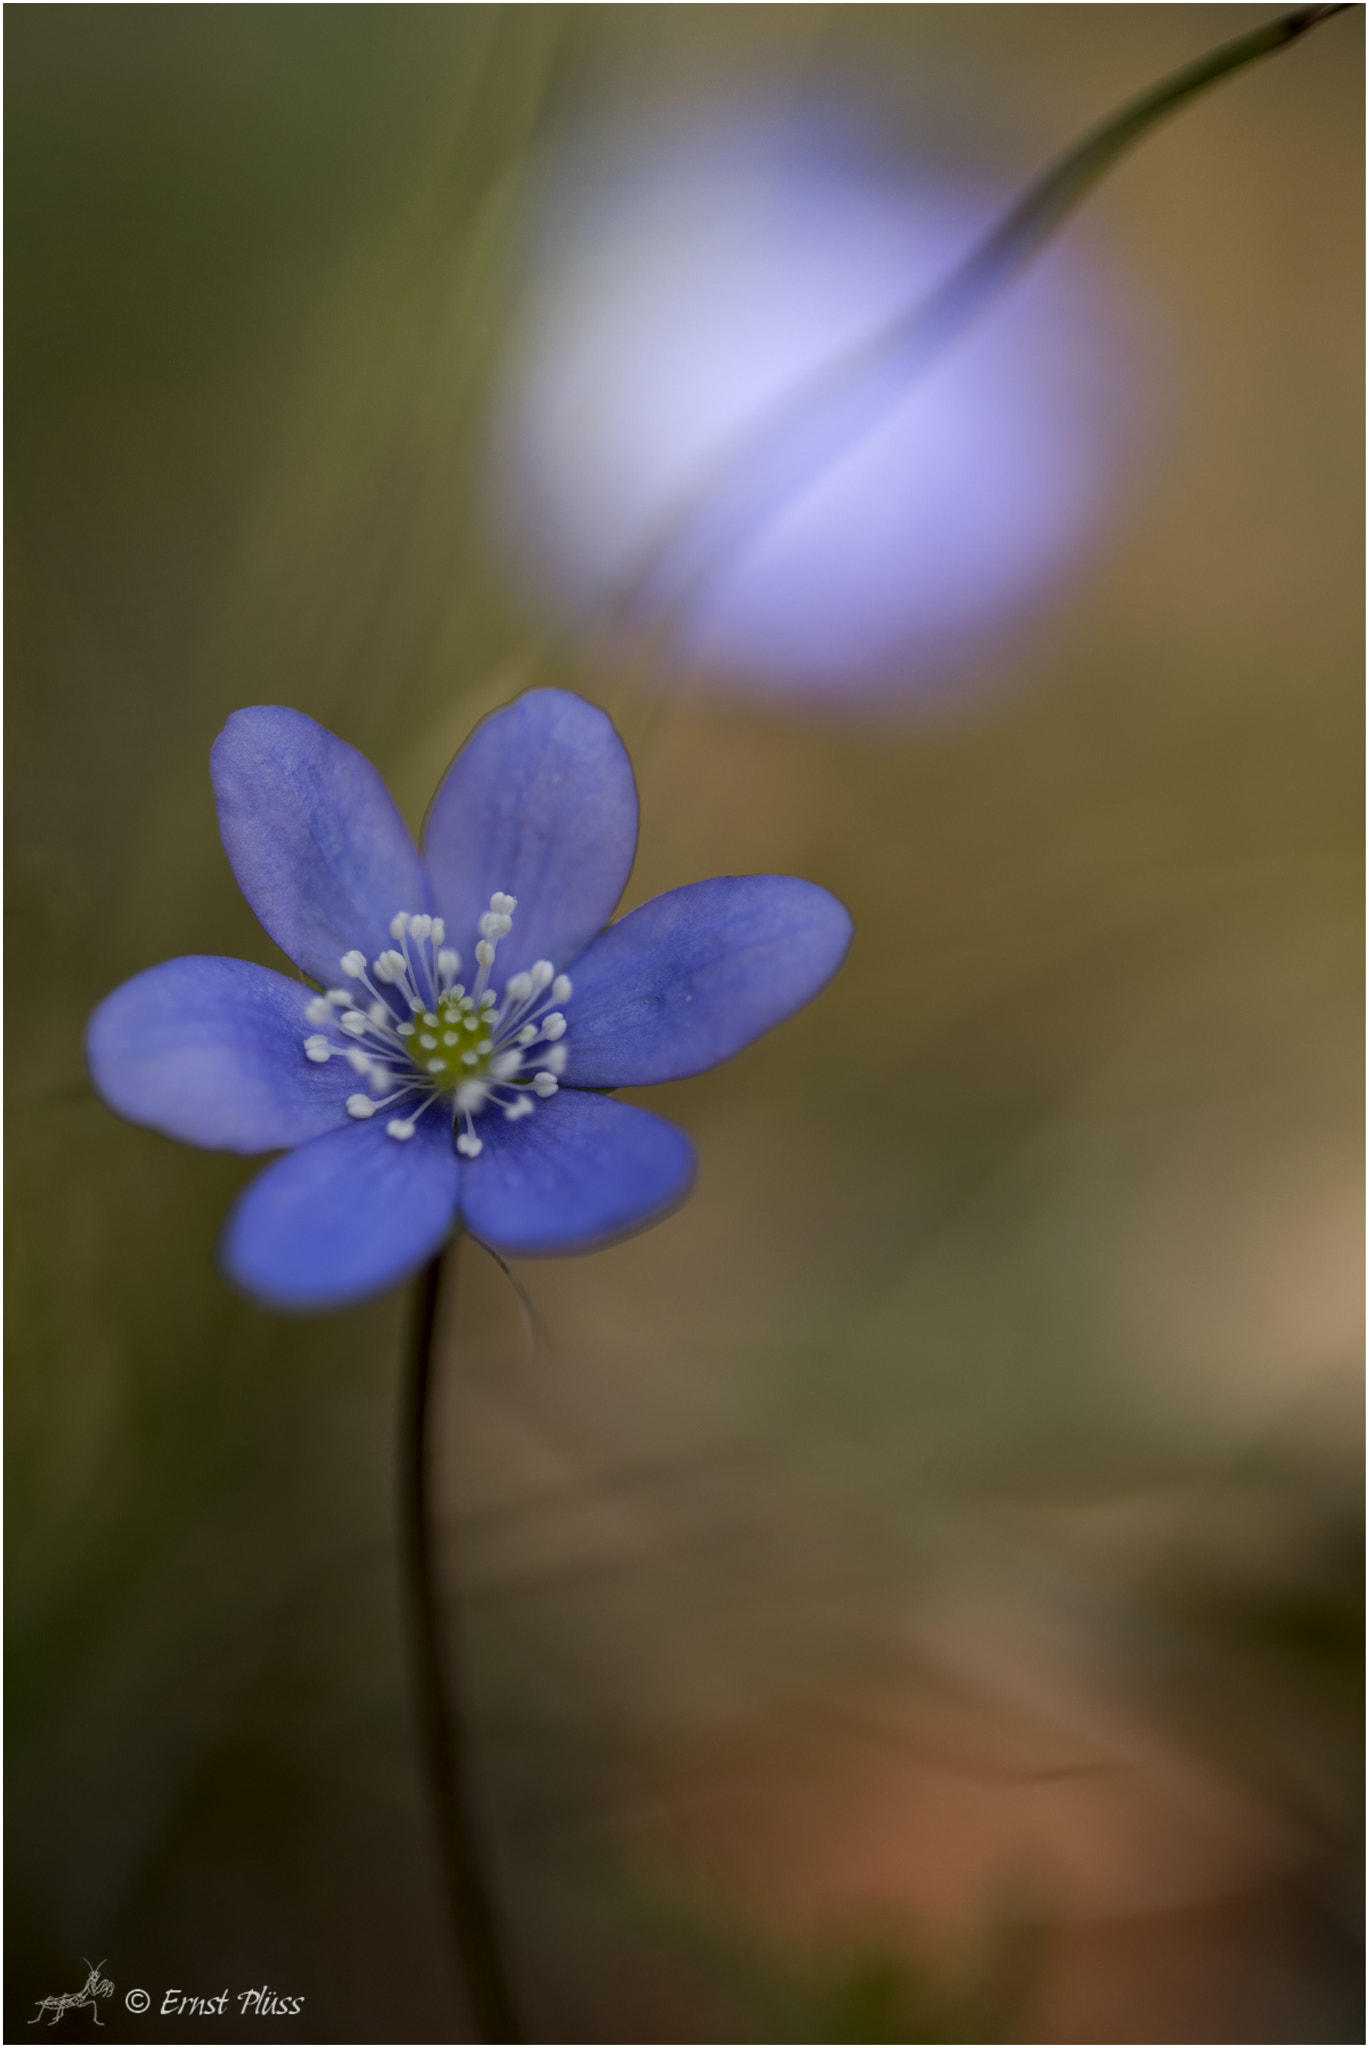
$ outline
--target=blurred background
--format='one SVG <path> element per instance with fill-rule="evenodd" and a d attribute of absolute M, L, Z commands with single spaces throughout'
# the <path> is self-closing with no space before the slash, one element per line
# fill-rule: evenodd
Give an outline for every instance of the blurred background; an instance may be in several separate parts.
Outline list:
<path fill-rule="evenodd" d="M 605 633 L 766 406 L 924 289 L 1045 161 L 1117 102 L 1269 12 L 1243 6 L 167 7 L 12 7 L 8 24 L 10 1216 L 9 2033 L 104 1957 L 109 2039 L 172 2038 L 122 2005 L 128 1986 L 303 1995 L 302 2015 L 252 2031 L 321 2043 L 466 2039 L 413 1756 L 396 1576 L 392 1468 L 402 1297 L 312 1321 L 277 1318 L 234 1296 L 211 1264 L 223 1213 L 253 1168 L 119 1124 L 84 1079 L 83 1020 L 121 978 L 182 950 L 277 958 L 237 895 L 216 838 L 206 754 L 231 709 L 264 700 L 303 708 L 375 759 L 413 820 L 476 717 L 531 683 L 573 686 L 612 708 L 638 762 L 644 833 L 628 903 L 713 872 L 795 871 L 837 891 L 859 927 L 843 977 L 812 1009 L 713 1075 L 638 1095 L 694 1133 L 702 1177 L 680 1215 L 607 1254 L 521 1268 L 548 1339 L 533 1343 L 504 1275 L 468 1245 L 444 1351 L 441 1500 L 490 1857 L 533 2039 L 560 2041 L 1358 2041 L 1359 1740 L 1361 56 L 1358 14 L 1226 83 L 1145 142 L 963 346 L 730 540 L 662 631 Z"/>

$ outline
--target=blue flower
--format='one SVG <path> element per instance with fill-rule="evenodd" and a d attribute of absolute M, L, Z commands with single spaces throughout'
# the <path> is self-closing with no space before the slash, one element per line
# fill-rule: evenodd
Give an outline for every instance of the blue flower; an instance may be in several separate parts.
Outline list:
<path fill-rule="evenodd" d="M 358 752 L 294 709 L 261 706 L 232 714 L 210 758 L 223 843 L 241 889 L 266 930 L 316 987 L 254 964 L 211 955 L 178 958 L 133 977 L 98 1006 L 87 1032 L 88 1065 L 100 1094 L 120 1114 L 185 1142 L 245 1153 L 285 1151 L 248 1186 L 230 1218 L 221 1253 L 229 1277 L 270 1305 L 299 1310 L 339 1307 L 390 1286 L 431 1257 L 458 1224 L 507 1255 L 587 1250 L 658 1218 L 689 1190 L 693 1147 L 673 1124 L 600 1091 L 689 1077 L 729 1057 L 812 998 L 842 962 L 852 931 L 847 911 L 823 888 L 786 876 L 723 877 L 667 892 L 608 925 L 634 861 L 638 802 L 629 759 L 607 715 L 571 693 L 539 689 L 485 719 L 452 765 L 430 806 L 420 853 L 377 772 Z"/>

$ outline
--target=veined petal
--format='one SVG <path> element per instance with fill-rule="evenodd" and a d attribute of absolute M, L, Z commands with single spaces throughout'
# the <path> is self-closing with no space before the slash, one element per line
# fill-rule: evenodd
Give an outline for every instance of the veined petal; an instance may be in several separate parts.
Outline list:
<path fill-rule="evenodd" d="M 356 1078 L 343 1060 L 311 1065 L 302 1049 L 310 1028 L 303 1013 L 314 991 L 274 970 L 219 956 L 184 956 L 145 971 L 115 990 L 95 1011 L 87 1028 L 87 1058 L 94 1084 L 107 1103 L 121 1115 L 191 1144 L 247 1153 L 298 1145 L 346 1122 L 345 1096 L 357 1088 Z"/>
<path fill-rule="evenodd" d="M 631 764 L 608 715 L 582 699 L 559 689 L 532 691 L 484 720 L 457 757 L 434 798 L 424 829 L 424 849 L 437 909 L 445 920 L 448 940 L 469 958 L 479 919 L 497 890 L 518 898 L 512 932 L 500 945 L 495 983 L 545 957 L 563 968 L 608 921 L 627 881 L 635 854 L 638 808 Z"/>
<path fill-rule="evenodd" d="M 677 889 L 645 903 L 599 936 L 574 964 L 565 1082 L 583 1089 L 668 1081 L 693 1075 L 730 1057 L 810 1000 L 836 971 L 848 948 L 853 928 L 846 909 L 824 889 L 794 877 L 760 875 L 716 878 Z"/>
<path fill-rule="evenodd" d="M 495 1113 L 481 1118 L 478 1129 L 485 1148 L 476 1159 L 463 1164 L 462 1217 L 471 1232 L 503 1252 L 520 1255 L 582 1252 L 649 1224 L 686 1195 L 694 1175 L 694 1149 L 684 1132 L 649 1112 L 591 1094 L 562 1091 L 539 1105 L 534 1115 L 511 1124 Z"/>
<path fill-rule="evenodd" d="M 210 759 L 222 840 L 242 892 L 268 933 L 299 966 L 325 985 L 337 982 L 342 954 L 358 947 L 371 959 L 390 944 L 389 923 L 398 910 L 423 911 L 431 908 L 424 871 L 411 835 L 377 771 L 362 755 L 302 713 L 280 706 L 260 706 L 233 713 L 215 743 Z"/>
<path fill-rule="evenodd" d="M 242 1289 L 272 1306 L 300 1311 L 341 1307 L 382 1291 L 404 1278 L 439 1249 L 454 1223 L 459 1185 L 459 1165 L 448 1120 L 440 1115 L 421 1118 L 412 1139 L 400 1143 L 387 1136 L 381 1120 L 327 1133 L 271 1164 L 244 1192 L 230 1218 L 220 1252 L 225 1271 Z"/>

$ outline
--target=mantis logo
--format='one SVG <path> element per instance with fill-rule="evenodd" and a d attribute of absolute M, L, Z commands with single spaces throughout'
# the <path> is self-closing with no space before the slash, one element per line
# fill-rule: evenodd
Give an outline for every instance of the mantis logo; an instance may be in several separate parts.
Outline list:
<path fill-rule="evenodd" d="M 38 2012 L 29 2024 L 37 2024 L 46 2012 L 51 2012 L 54 2027 L 67 2011 L 88 2007 L 93 2011 L 97 2025 L 101 2025 L 97 2003 L 99 1999 L 111 1996 L 115 1988 L 112 1981 L 99 1975 L 104 1963 L 93 1967 L 87 1958 L 83 1958 L 87 1963 L 88 1977 L 80 1991 L 46 1997 L 37 2001 Z"/>

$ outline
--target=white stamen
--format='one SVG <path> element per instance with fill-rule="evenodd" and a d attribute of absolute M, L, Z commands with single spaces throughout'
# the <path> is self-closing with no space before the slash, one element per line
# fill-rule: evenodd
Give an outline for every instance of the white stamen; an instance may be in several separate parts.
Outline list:
<path fill-rule="evenodd" d="M 500 997 L 488 983 L 499 943 L 510 932 L 517 898 L 498 890 L 478 923 L 481 936 L 474 950 L 479 973 L 470 994 L 454 979 L 461 966 L 461 954 L 446 946 L 443 920 L 425 913 L 397 912 L 388 929 L 399 945 L 381 951 L 368 978 L 366 956 L 356 948 L 343 957 L 342 970 L 365 988 L 370 1003 L 363 1009 L 357 995 L 342 988 L 311 997 L 304 1011 L 309 1022 L 331 1027 L 353 1043 L 341 1045 L 322 1031 L 305 1040 L 306 1056 L 320 1064 L 339 1052 L 371 1091 L 346 1098 L 348 1115 L 366 1121 L 392 1104 L 408 1105 L 386 1123 L 387 1133 L 403 1143 L 413 1136 L 418 1122 L 438 1101 L 454 1106 L 458 1128 L 454 1142 L 464 1157 L 475 1158 L 484 1149 L 472 1120 L 496 1102 L 509 1122 L 531 1116 L 537 1101 L 555 1094 L 568 1060 L 568 1021 L 559 1009 L 538 1017 L 545 1002 L 566 1003 L 572 992 L 570 976 L 556 974 L 552 961 L 540 960 L 510 976 Z M 395 1016 L 396 998 L 415 1021 Z M 466 1072 L 459 1082 L 452 1068 L 458 1063 Z M 382 997 L 377 982 L 395 991 Z"/>

